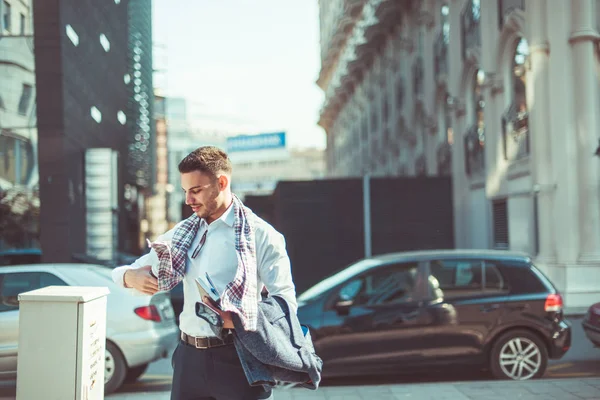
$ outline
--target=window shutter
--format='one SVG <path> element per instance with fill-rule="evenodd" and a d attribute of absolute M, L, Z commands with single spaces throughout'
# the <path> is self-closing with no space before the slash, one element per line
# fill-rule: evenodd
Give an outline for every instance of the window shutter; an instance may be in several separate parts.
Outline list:
<path fill-rule="evenodd" d="M 507 203 L 506 199 L 493 202 L 493 230 L 494 249 L 509 249 L 509 244 L 508 221 Z"/>

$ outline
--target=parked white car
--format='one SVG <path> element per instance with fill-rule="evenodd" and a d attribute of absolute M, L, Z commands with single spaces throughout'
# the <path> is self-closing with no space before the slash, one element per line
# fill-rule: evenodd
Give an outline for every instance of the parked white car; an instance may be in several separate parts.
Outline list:
<path fill-rule="evenodd" d="M 110 293 L 107 298 L 107 331 L 105 369 L 105 393 L 113 392 L 125 382 L 133 382 L 143 374 L 150 362 L 166 357 L 176 345 L 179 332 L 168 293 L 158 293 L 152 296 L 134 294 L 129 290 L 120 288 L 111 280 L 111 268 L 87 264 L 34 264 L 26 265 L 0 267 L 0 379 L 16 379 L 19 317 L 18 294 L 48 286 L 62 285 L 77 286 L 98 286 L 109 287 Z"/>

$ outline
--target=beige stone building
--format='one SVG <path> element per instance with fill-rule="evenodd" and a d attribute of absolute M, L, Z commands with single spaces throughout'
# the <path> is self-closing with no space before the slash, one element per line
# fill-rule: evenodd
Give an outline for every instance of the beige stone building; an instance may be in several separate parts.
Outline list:
<path fill-rule="evenodd" d="M 586 307 L 600 297 L 600 158 L 594 155 L 600 135 L 599 39 L 600 5 L 594 0 L 320 0 L 322 68 L 317 82 L 326 94 L 319 123 L 327 132 L 327 170 L 329 176 L 408 176 L 449 174 L 453 175 L 456 247 L 463 248 L 494 248 L 527 251 L 563 292 L 570 308 Z"/>
<path fill-rule="evenodd" d="M 38 183 L 37 160 L 37 120 L 36 115 L 35 60 L 33 50 L 32 6 L 30 0 L 1 0 L 0 5 L 0 191 L 16 187 L 35 189 Z"/>
<path fill-rule="evenodd" d="M 300 181 L 322 179 L 325 175 L 324 151 L 320 149 L 307 148 L 305 149 L 290 149 L 273 156 L 263 156 L 259 152 L 254 156 L 248 157 L 238 160 L 235 153 L 230 153 L 232 160 L 234 172 L 234 178 L 232 184 L 233 191 L 242 198 L 248 195 L 271 195 L 280 181 Z"/>

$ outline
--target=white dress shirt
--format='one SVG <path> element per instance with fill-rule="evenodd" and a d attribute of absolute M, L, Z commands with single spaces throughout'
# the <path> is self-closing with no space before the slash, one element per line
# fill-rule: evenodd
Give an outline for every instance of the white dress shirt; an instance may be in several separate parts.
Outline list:
<path fill-rule="evenodd" d="M 187 265 L 183 283 L 184 304 L 180 319 L 180 330 L 191 336 L 214 336 L 209 324 L 195 315 L 195 304 L 201 300 L 195 280 L 198 276 L 204 276 L 207 271 L 217 290 L 222 294 L 227 284 L 234 279 L 238 265 L 235 247 L 234 216 L 231 205 L 220 218 L 208 224 L 202 219 L 196 236 L 192 242 L 187 254 Z M 278 295 L 288 302 L 294 312 L 297 308 L 295 289 L 292 279 L 290 261 L 286 251 L 284 237 L 266 222 L 257 216 L 254 216 L 254 228 L 256 247 L 257 269 L 257 296 L 260 300 L 263 284 L 271 295 Z M 153 248 L 149 253 L 136 260 L 132 265 L 115 268 L 112 273 L 113 281 L 123 288 L 125 270 L 151 265 L 154 273 L 158 277 L 158 257 Z M 177 226 L 157 238 L 157 241 L 169 241 L 181 222 Z M 197 247 L 205 231 L 207 231 L 206 240 L 198 255 L 192 259 L 192 255 Z"/>

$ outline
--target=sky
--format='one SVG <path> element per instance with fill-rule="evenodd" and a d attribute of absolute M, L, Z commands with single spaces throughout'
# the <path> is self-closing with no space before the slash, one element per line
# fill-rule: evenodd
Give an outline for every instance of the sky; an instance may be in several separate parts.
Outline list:
<path fill-rule="evenodd" d="M 313 0 L 153 0 L 153 30 L 154 52 L 155 84 L 166 96 L 183 97 L 188 101 L 188 116 L 193 129 L 241 134 L 250 134 L 286 131 L 288 147 L 312 147 L 325 148 L 325 131 L 317 125 L 318 115 L 324 96 L 316 81 L 320 66 L 318 1 Z"/>

